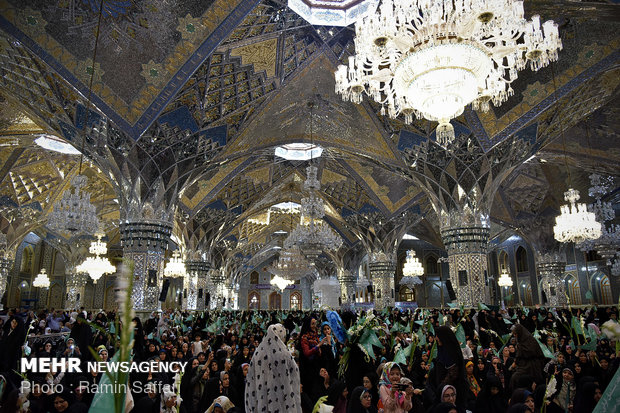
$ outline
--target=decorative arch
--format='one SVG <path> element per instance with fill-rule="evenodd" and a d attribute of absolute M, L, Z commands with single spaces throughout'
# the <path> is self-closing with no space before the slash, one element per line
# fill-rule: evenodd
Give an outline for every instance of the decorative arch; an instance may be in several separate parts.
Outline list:
<path fill-rule="evenodd" d="M 528 266 L 528 260 L 527 253 L 526 249 L 522 246 L 519 246 L 516 250 L 515 254 L 516 262 L 517 272 L 525 272 L 529 271 Z"/>
<path fill-rule="evenodd" d="M 597 271 L 592 277 L 592 289 L 596 302 L 605 305 L 614 304 L 613 299 L 610 281 L 607 275 L 600 271 Z"/>
<path fill-rule="evenodd" d="M 42 301 L 47 301 L 50 303 L 43 302 L 42 305 L 53 308 L 63 308 L 64 289 L 62 285 L 58 283 L 53 283 L 50 287 L 49 294 L 42 294 Z"/>
<path fill-rule="evenodd" d="M 32 272 L 34 257 L 34 247 L 31 243 L 23 248 L 22 253 L 20 267 L 20 272 L 23 273 L 31 274 Z"/>
<path fill-rule="evenodd" d="M 295 291 L 290 294 L 290 310 L 301 310 L 302 308 L 302 296 L 299 291 Z"/>
<path fill-rule="evenodd" d="M 500 273 L 502 269 L 506 269 L 510 273 L 510 269 L 508 255 L 506 251 L 505 250 L 501 250 L 498 256 L 498 262 L 500 271 Z"/>
<path fill-rule="evenodd" d="M 404 302 L 415 302 L 416 300 L 416 294 L 415 290 L 404 285 L 400 287 L 399 292 L 399 301 Z"/>
<path fill-rule="evenodd" d="M 434 255 L 430 254 L 426 259 L 425 266 L 425 270 L 427 275 L 435 276 L 440 274 L 439 273 L 438 258 Z"/>
<path fill-rule="evenodd" d="M 582 304 L 580 284 L 578 280 L 575 276 L 571 274 L 567 274 L 565 278 L 566 291 L 570 299 L 570 303 L 574 305 L 580 305 Z"/>
<path fill-rule="evenodd" d="M 248 295 L 248 309 L 253 310 L 258 310 L 261 308 L 260 305 L 260 295 L 259 293 L 255 291 L 251 291 Z"/>
<path fill-rule="evenodd" d="M 252 271 L 250 274 L 250 284 L 259 284 L 259 273 L 256 271 Z"/>
<path fill-rule="evenodd" d="M 274 291 L 269 296 L 269 310 L 280 310 L 281 308 L 281 301 L 282 295 Z"/>
<path fill-rule="evenodd" d="M 114 285 L 110 285 L 105 291 L 104 302 L 104 309 L 107 311 L 118 308 L 118 305 L 116 301 L 116 289 Z"/>

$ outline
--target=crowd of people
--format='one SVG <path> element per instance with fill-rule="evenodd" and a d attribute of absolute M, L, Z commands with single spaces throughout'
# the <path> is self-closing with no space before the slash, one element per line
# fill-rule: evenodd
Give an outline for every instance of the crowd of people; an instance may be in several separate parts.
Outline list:
<path fill-rule="evenodd" d="M 486 308 L 474 311 L 461 308 L 407 311 L 391 310 L 365 312 L 335 311 L 210 311 L 195 313 L 174 311 L 156 312 L 144 321 L 134 317 L 132 361 L 150 366 L 147 370 L 131 371 L 126 389 L 126 411 L 178 413 L 243 413 L 285 411 L 350 413 L 461 412 L 485 413 L 516 412 L 592 412 L 608 386 L 618 385 L 615 375 L 618 365 L 617 308 L 605 307 L 583 310 L 528 308 L 496 310 Z M 13 309 L 0 315 L 0 412 L 87 412 L 98 396 L 98 387 L 107 373 L 92 362 L 113 363 L 120 344 L 118 337 L 119 328 L 115 313 L 56 310 L 37 312 Z M 81 372 L 67 372 L 57 366 L 48 372 L 23 371 L 20 358 L 80 359 Z"/>

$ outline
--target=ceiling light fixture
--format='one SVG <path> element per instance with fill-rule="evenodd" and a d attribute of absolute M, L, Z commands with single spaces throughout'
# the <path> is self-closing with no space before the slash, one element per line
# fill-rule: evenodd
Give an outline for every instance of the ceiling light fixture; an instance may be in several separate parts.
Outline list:
<path fill-rule="evenodd" d="M 101 241 L 104 234 L 99 233 L 97 235 L 97 240 L 92 242 L 89 248 L 89 253 L 94 255 L 85 259 L 84 262 L 76 267 L 76 271 L 79 273 L 86 273 L 91 277 L 94 285 L 105 274 L 111 274 L 116 272 L 116 267 L 109 262 L 111 261 L 101 256 L 107 254 L 107 244 Z"/>
<path fill-rule="evenodd" d="M 367 12 L 376 8 L 378 0 L 288 0 L 288 7 L 298 14 L 312 25 L 331 26 L 347 26 L 355 22 Z M 333 35 L 333 30 L 329 29 L 329 34 Z M 316 30 L 320 33 L 320 29 Z"/>
<path fill-rule="evenodd" d="M 37 288 L 48 288 L 50 285 L 50 281 L 47 274 L 45 269 L 41 269 L 41 271 L 37 276 L 33 282 L 32 285 Z"/>
<path fill-rule="evenodd" d="M 502 271 L 498 280 L 498 285 L 501 287 L 512 287 L 513 285 L 513 281 L 511 277 L 505 268 L 502 268 Z"/>
<path fill-rule="evenodd" d="M 180 255 L 179 251 L 174 251 L 171 259 L 166 265 L 164 269 L 164 276 L 172 278 L 179 277 L 185 277 L 187 274 L 184 262 Z"/>
<path fill-rule="evenodd" d="M 503 0 L 383 0 L 376 12 L 368 14 L 356 24 L 355 56 L 349 57 L 348 66 L 340 65 L 336 72 L 336 91 L 347 101 L 361 104 L 363 92 L 382 105 L 381 114 L 394 118 L 403 115 L 406 123 L 411 123 L 414 116 L 440 122 L 436 134 L 438 143 L 445 147 L 455 136 L 450 120 L 462 114 L 465 106 L 471 103 L 476 110 L 488 111 L 490 101 L 497 107 L 513 94 L 511 84 L 529 60 L 531 70 L 535 71 L 558 59 L 558 52 L 562 47 L 557 25 L 550 20 L 541 25 L 539 16 L 535 15 L 530 22 L 524 19 L 523 1 Z"/>

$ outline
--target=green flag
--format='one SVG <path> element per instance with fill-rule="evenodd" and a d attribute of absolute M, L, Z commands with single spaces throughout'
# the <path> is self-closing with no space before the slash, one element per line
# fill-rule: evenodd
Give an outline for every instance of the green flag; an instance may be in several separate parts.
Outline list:
<path fill-rule="evenodd" d="M 478 304 L 478 309 L 481 310 L 490 310 L 489 307 L 484 304 L 480 302 Z"/>
<path fill-rule="evenodd" d="M 448 307 L 451 308 L 456 308 L 458 307 L 458 303 L 454 303 L 450 302 L 449 304 L 448 302 Z"/>
<path fill-rule="evenodd" d="M 613 378 L 607 387 L 601 398 L 592 413 L 601 413 L 617 411 L 618 407 L 618 401 L 620 398 L 620 369 L 618 369 L 615 374 Z"/>
<path fill-rule="evenodd" d="M 405 348 L 401 348 L 397 353 L 394 358 L 394 362 L 396 363 L 403 364 L 407 364 L 407 360 L 411 355 L 412 350 L 414 345 L 410 344 Z"/>
<path fill-rule="evenodd" d="M 417 333 L 419 341 L 419 345 L 422 346 L 426 345 L 426 336 L 423 331 L 422 329 L 419 329 Z"/>
<path fill-rule="evenodd" d="M 584 332 L 579 319 L 577 316 L 573 316 L 571 320 L 571 326 L 575 333 L 579 335 L 584 335 Z"/>
<path fill-rule="evenodd" d="M 456 334 L 455 332 L 456 337 L 459 342 L 461 346 L 461 348 L 464 348 L 466 344 L 466 337 L 464 329 L 462 325 L 460 323 L 457 327 Z"/>
<path fill-rule="evenodd" d="M 438 324 L 441 326 L 443 326 L 445 322 L 445 321 L 444 317 L 442 313 L 439 313 L 438 320 Z"/>
<path fill-rule="evenodd" d="M 102 392 L 96 392 L 88 412 L 91 413 L 107 413 L 114 412 L 115 408 L 114 399 L 114 392 L 104 391 Z M 106 373 L 102 374 L 99 384 L 102 388 L 114 388 L 113 385 L 117 382 L 118 372 Z M 111 361 L 117 362 L 119 353 L 118 352 L 112 357 Z M 110 377 L 111 375 L 113 378 L 111 381 Z M 124 405 L 123 410 L 124 412 Z"/>
<path fill-rule="evenodd" d="M 536 339 L 546 359 L 547 358 L 553 359 L 554 357 L 553 353 L 551 353 L 551 352 L 547 346 L 542 344 L 538 339 Z"/>

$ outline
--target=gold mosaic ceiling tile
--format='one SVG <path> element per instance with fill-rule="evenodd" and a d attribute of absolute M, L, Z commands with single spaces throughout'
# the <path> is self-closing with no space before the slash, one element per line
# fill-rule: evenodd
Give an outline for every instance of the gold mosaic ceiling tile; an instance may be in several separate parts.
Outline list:
<path fill-rule="evenodd" d="M 244 46 L 237 48 L 231 50 L 231 56 L 240 56 L 242 60 L 242 64 L 247 65 L 249 64 L 253 65 L 255 73 L 265 70 L 268 79 L 275 76 L 276 66 L 277 38 L 265 40 L 265 41 Z"/>

